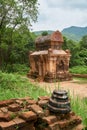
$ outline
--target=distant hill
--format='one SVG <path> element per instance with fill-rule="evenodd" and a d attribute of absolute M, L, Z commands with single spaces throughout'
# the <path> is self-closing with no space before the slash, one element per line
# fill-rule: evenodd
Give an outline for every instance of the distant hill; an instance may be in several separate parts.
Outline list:
<path fill-rule="evenodd" d="M 34 31 L 35 35 L 40 35 L 45 31 L 47 31 L 49 35 L 50 34 L 51 34 L 55 31 L 49 30 L 42 30 L 40 31 Z"/>
<path fill-rule="evenodd" d="M 72 27 L 65 28 L 61 31 L 63 35 L 69 39 L 73 40 L 74 41 L 80 41 L 83 36 L 86 35 L 87 35 L 87 27 L 83 27 L 71 26 Z M 55 31 L 51 30 L 42 30 L 40 31 L 34 31 L 35 35 L 37 35 L 37 36 L 42 34 L 42 32 L 47 31 L 49 35 L 50 34 L 51 34 Z"/>
<path fill-rule="evenodd" d="M 62 30 L 62 34 L 69 39 L 71 39 L 75 41 L 80 41 L 83 36 L 86 35 L 87 35 L 87 27 L 82 27 L 72 26 L 67 28 L 66 28 Z"/>

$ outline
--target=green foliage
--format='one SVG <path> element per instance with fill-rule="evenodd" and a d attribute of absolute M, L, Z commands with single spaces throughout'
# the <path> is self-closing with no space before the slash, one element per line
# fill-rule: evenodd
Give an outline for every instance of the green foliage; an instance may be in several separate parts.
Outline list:
<path fill-rule="evenodd" d="M 42 36 L 44 36 L 48 35 L 48 32 L 47 31 L 43 31 L 42 34 Z"/>
<path fill-rule="evenodd" d="M 16 1 L 14 0 L 1 0 L 0 3 L 0 14 L 1 12 L 0 19 L 0 68 L 1 66 L 1 65 L 11 63 L 9 64 L 18 63 L 22 63 L 27 62 L 28 64 L 28 51 L 34 49 L 34 37 L 35 37 L 33 33 L 30 33 L 29 29 L 31 28 L 31 24 L 32 22 L 36 22 L 37 18 L 38 10 L 37 12 L 38 6 L 37 0 L 25 0 L 27 1 L 21 0 Z"/>
<path fill-rule="evenodd" d="M 15 28 L 15 27 L 19 27 L 21 25 L 27 25 L 29 28 L 31 25 L 31 21 L 34 21 L 34 23 L 37 19 L 37 12 L 38 14 L 37 9 L 38 7 L 37 0 L 25 0 L 27 1 L 21 0 L 15 0 L 17 1 L 13 0 L 0 0 L 0 7 L 1 17 L 1 21 L 0 26 L 3 27 L 3 26 L 5 27 L 7 26 Z"/>
<path fill-rule="evenodd" d="M 18 29 L 13 32 L 13 37 L 12 42 L 11 44 L 9 32 L 10 29 L 8 28 L 6 32 L 6 36 L 4 36 L 3 43 L 1 43 L 1 57 L 2 65 L 4 64 L 8 64 L 21 63 L 19 64 L 27 63 L 27 65 L 29 61 L 27 60 L 29 60 L 28 56 L 29 50 L 34 50 L 35 46 L 34 42 L 35 36 L 32 32 L 31 34 L 30 32 L 26 26 L 22 26 L 22 27 Z"/>
<path fill-rule="evenodd" d="M 24 64 L 13 64 L 11 69 L 10 72 L 12 71 L 13 72 L 17 72 L 19 74 L 27 74 L 29 70 L 29 67 Z"/>
<path fill-rule="evenodd" d="M 40 31 L 34 31 L 34 34 L 38 36 L 38 35 L 42 35 L 43 32 L 48 32 L 46 33 L 51 34 L 55 31 L 49 30 L 42 31 L 44 30 Z"/>
<path fill-rule="evenodd" d="M 28 66 L 25 64 L 7 64 L 9 65 L 4 66 L 6 65 L 3 66 L 2 71 L 5 72 L 12 73 L 25 74 L 26 75 L 29 71 L 29 66 Z"/>
<path fill-rule="evenodd" d="M 83 48 L 85 49 L 81 49 L 81 51 L 79 53 L 80 58 L 84 63 L 87 67 L 87 49 Z"/>
<path fill-rule="evenodd" d="M 72 73 L 79 74 L 87 74 L 87 66 L 76 66 L 71 68 L 70 69 L 71 74 Z"/>
<path fill-rule="evenodd" d="M 76 97 L 71 97 L 71 103 L 72 109 L 77 115 L 81 116 L 83 124 L 83 125 L 87 127 L 87 99 L 79 99 L 79 97 L 75 98 Z M 73 94 L 73 96 L 74 96 L 74 95 Z"/>
<path fill-rule="evenodd" d="M 87 35 L 86 35 L 84 36 L 83 36 L 80 42 L 80 47 L 84 49 L 87 49 Z"/>
<path fill-rule="evenodd" d="M 36 98 L 35 99 L 39 97 L 37 96 L 43 96 L 47 94 L 47 92 L 43 90 L 39 87 L 37 85 L 33 85 L 29 80 L 29 79 L 23 76 L 17 75 L 19 74 L 15 74 L 9 73 L 11 74 L 0 72 L 0 100 L 8 99 L 13 98 L 19 98 L 28 96 L 32 98 Z"/>
<path fill-rule="evenodd" d="M 62 46 L 62 47 L 64 50 L 69 49 L 67 41 L 67 38 L 64 36 L 63 35 L 64 42 Z"/>
<path fill-rule="evenodd" d="M 81 66 L 87 65 L 87 51 L 86 46 L 86 44 L 87 46 L 86 41 L 82 40 L 85 38 L 83 37 L 81 41 L 82 42 L 76 43 L 75 41 L 69 40 L 65 37 L 64 36 L 64 41 L 63 48 L 64 50 L 69 49 L 71 53 L 70 63 L 70 67 L 77 66 L 83 65 Z M 84 46 L 85 43 L 85 48 Z"/>

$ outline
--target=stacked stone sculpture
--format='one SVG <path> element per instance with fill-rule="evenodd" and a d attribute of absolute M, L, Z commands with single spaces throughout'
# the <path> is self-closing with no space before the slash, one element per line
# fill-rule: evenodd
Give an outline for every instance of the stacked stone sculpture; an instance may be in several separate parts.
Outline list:
<path fill-rule="evenodd" d="M 54 90 L 50 99 L 48 105 L 49 110 L 55 113 L 64 114 L 66 114 L 70 112 L 71 110 L 70 103 L 70 99 L 69 99 L 66 91 L 64 90 Z"/>

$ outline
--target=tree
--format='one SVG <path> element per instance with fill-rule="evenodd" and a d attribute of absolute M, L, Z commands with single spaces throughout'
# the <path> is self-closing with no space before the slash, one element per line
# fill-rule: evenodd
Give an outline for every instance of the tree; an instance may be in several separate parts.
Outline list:
<path fill-rule="evenodd" d="M 31 21 L 36 22 L 37 18 L 37 12 L 38 14 L 37 9 L 37 0 L 0 0 L 0 13 L 1 11 L 0 18 L 0 28 L 5 27 L 13 27 L 13 29 L 19 27 L 22 23 L 22 25 L 24 24 L 28 26 L 28 27 L 31 26 Z"/>
<path fill-rule="evenodd" d="M 37 21 L 38 9 L 38 5 L 37 0 L 0 0 L 0 65 L 6 60 L 7 60 L 11 53 L 11 50 L 12 52 L 14 47 L 15 41 L 14 43 L 15 39 L 14 41 L 15 36 L 14 36 L 16 31 L 18 31 L 22 27 L 26 27 L 26 29 L 27 30 L 31 28 L 32 27 L 31 24 L 32 22 L 36 22 Z M 24 37 L 30 36 L 29 33 L 24 34 L 28 36 L 24 36 Z M 26 42 L 26 38 L 25 37 L 25 42 Z M 22 36 L 24 35 L 22 32 Z M 23 28 L 21 29 L 25 29 L 25 28 Z M 18 42 L 17 40 L 17 42 L 16 45 Z M 24 41 L 23 43 L 25 44 Z M 6 56 L 7 58 L 4 57 Z M 19 42 L 21 42 L 20 40 Z"/>
<path fill-rule="evenodd" d="M 83 61 L 85 66 L 86 64 L 87 66 L 87 35 L 83 36 L 80 42 L 80 50 L 79 55 Z"/>
<path fill-rule="evenodd" d="M 87 35 L 86 35 L 84 36 L 83 36 L 80 42 L 80 48 L 83 49 L 85 49 L 83 48 L 87 49 Z"/>
<path fill-rule="evenodd" d="M 47 31 L 43 31 L 42 34 L 42 36 L 44 36 L 48 35 L 48 32 Z"/>
<path fill-rule="evenodd" d="M 64 50 L 69 49 L 68 46 L 68 39 L 64 36 L 63 35 L 64 42 L 62 46 L 62 47 Z"/>
<path fill-rule="evenodd" d="M 84 63 L 82 59 L 79 55 L 80 50 L 80 46 L 78 42 L 77 44 L 76 42 L 72 40 L 68 40 L 65 36 L 64 38 L 64 42 L 63 47 L 64 50 L 69 49 L 71 54 L 70 63 L 70 67 L 76 66 L 79 65 L 83 65 Z"/>

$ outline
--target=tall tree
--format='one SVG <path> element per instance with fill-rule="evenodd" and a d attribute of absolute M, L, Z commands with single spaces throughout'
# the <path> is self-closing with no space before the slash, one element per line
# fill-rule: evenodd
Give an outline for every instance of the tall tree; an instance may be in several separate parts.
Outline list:
<path fill-rule="evenodd" d="M 86 35 L 84 36 L 83 36 L 80 42 L 80 45 L 81 49 L 85 49 L 83 48 L 87 49 L 87 35 Z"/>
<path fill-rule="evenodd" d="M 18 27 L 22 24 L 26 24 L 28 27 L 31 26 L 31 22 L 34 21 L 32 22 L 36 22 L 37 18 L 37 12 L 38 14 L 37 7 L 38 9 L 37 4 L 37 0 L 0 0 L 0 13 L 1 11 L 0 18 L 0 28 L 5 27 L 13 27 L 13 29 L 16 27 Z"/>
<path fill-rule="evenodd" d="M 80 42 L 80 50 L 79 55 L 83 61 L 85 66 L 86 64 L 87 66 L 87 35 L 83 36 Z"/>
<path fill-rule="evenodd" d="M 36 22 L 37 21 L 38 9 L 38 5 L 37 0 L 0 0 L 0 66 L 2 62 L 4 59 L 3 55 L 4 56 L 6 52 L 11 51 L 14 45 L 13 38 L 14 36 L 13 35 L 15 30 L 17 30 L 22 27 L 20 26 L 25 26 L 29 29 L 31 28 L 31 24 L 32 22 Z"/>

